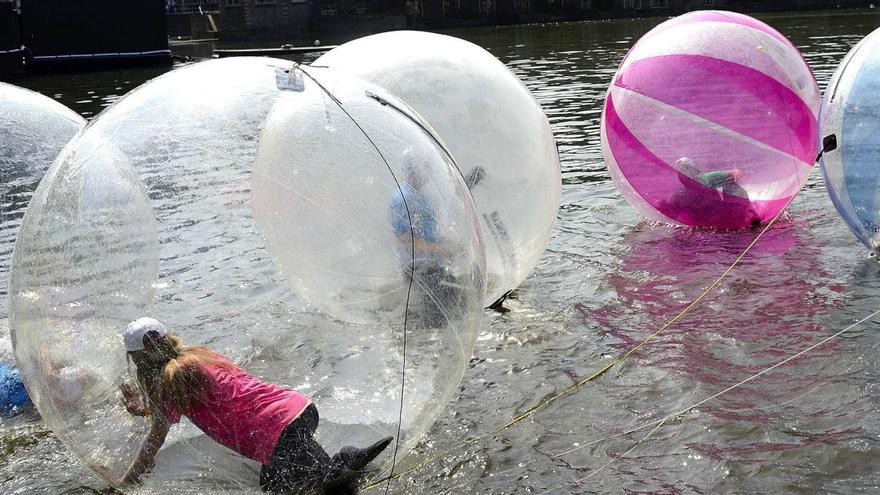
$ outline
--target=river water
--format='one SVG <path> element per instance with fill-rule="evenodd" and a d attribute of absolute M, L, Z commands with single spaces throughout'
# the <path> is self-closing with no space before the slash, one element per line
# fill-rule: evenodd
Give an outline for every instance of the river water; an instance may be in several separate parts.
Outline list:
<path fill-rule="evenodd" d="M 643 222 L 616 191 L 603 164 L 599 142 L 599 117 L 607 85 L 627 49 L 662 18 L 569 24 L 488 28 L 451 32 L 489 49 L 523 79 L 544 107 L 558 141 L 563 171 L 563 198 L 554 234 L 538 267 L 507 303 L 508 313 L 486 312 L 482 332 L 459 391 L 418 449 L 400 464 L 414 469 L 389 485 L 392 493 L 877 493 L 880 489 L 880 400 L 879 317 L 874 317 L 806 353 L 761 373 L 880 310 L 880 267 L 848 231 L 828 199 L 818 170 L 784 216 L 714 291 L 683 318 L 600 377 L 563 396 L 503 432 L 497 429 L 527 409 L 585 379 L 667 322 L 721 274 L 759 233 L 751 230 L 724 233 L 698 232 Z M 0 420 L 0 493 L 84 494 L 105 492 L 106 486 L 61 445 L 34 413 Z M 880 24 L 880 14 L 869 11 L 767 15 L 760 17 L 790 38 L 803 52 L 823 87 L 847 50 Z M 15 82 L 60 100 L 87 118 L 161 70 L 128 71 L 35 77 Z M 12 358 L 4 312 L 0 309 L 0 358 Z M 4 229 L 11 232 L 25 207 L 23 200 L 13 203 Z M 206 47 L 179 47 L 182 54 L 199 55 Z M 9 256 L 11 236 L 4 234 L 0 253 Z"/>

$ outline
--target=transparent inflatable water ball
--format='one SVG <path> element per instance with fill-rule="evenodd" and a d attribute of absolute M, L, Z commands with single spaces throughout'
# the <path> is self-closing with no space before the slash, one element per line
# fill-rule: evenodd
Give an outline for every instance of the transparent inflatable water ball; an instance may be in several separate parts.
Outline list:
<path fill-rule="evenodd" d="M 26 177 L 41 177 L 65 144 L 85 125 L 86 121 L 76 113 L 62 104 L 50 98 L 30 90 L 0 82 L 0 153 L 0 175 L 3 179 L 1 187 L 11 188 L 13 181 Z"/>
<path fill-rule="evenodd" d="M 624 58 L 607 93 L 601 124 L 603 154 L 615 185 L 640 214 L 654 221 L 698 227 L 734 229 L 767 222 L 787 204 L 811 169 L 818 151 L 817 139 L 819 95 L 815 79 L 798 50 L 785 37 L 767 25 L 748 16 L 722 11 L 703 11 L 686 14 L 660 24 L 640 39 Z"/>
<path fill-rule="evenodd" d="M 880 146 L 878 140 L 880 123 L 880 30 L 875 30 L 855 46 L 842 61 L 833 76 L 826 90 L 822 105 L 820 121 L 822 141 L 836 141 L 836 149 L 826 151 L 821 160 L 827 190 L 837 210 L 856 237 L 870 249 L 876 251 L 880 244 L 880 171 Z"/>
<path fill-rule="evenodd" d="M 548 121 L 540 106 L 525 86 L 501 61 L 479 46 L 455 37 L 415 31 L 395 31 L 361 38 L 344 44 L 323 55 L 315 63 L 356 75 L 385 89 L 401 99 L 426 120 L 448 147 L 466 179 L 476 205 L 485 242 L 488 282 L 485 301 L 488 306 L 522 282 L 537 263 L 550 236 L 559 206 L 561 190 L 560 166 L 554 138 Z"/>
<path fill-rule="evenodd" d="M 0 152 L 0 173 L 4 179 L 3 184 L 8 186 L 9 182 L 26 175 L 41 177 L 65 144 L 85 125 L 86 121 L 74 111 L 53 99 L 31 90 L 0 82 Z"/>
<path fill-rule="evenodd" d="M 12 243 L 17 233 L 20 220 L 19 211 L 23 211 L 39 181 L 63 147 L 87 122 L 72 110 L 50 98 L 35 92 L 9 84 L 0 83 L 0 244 L 5 245 Z M 7 272 L 11 253 L 3 252 L 0 256 L 0 296 L 6 296 Z M 5 317 L 6 305 L 0 303 L 0 318 Z"/>
<path fill-rule="evenodd" d="M 37 408 L 58 437 L 89 465 L 104 465 L 116 476 L 123 473 L 142 440 L 147 426 L 122 408 L 118 386 L 133 379 L 125 359 L 121 333 L 129 321 L 148 314 L 161 320 L 186 343 L 207 345 L 262 379 L 293 388 L 313 399 L 322 417 L 316 438 L 331 454 L 344 445 L 366 445 L 387 434 L 401 440 L 397 456 L 404 455 L 426 431 L 456 388 L 471 353 L 481 313 L 485 268 L 475 211 L 465 183 L 450 157 L 403 104 L 361 80 L 280 60 L 239 58 L 204 62 L 177 69 L 138 88 L 103 113 L 65 149 L 42 182 L 26 214 L 15 251 L 11 288 L 12 330 L 16 356 Z M 146 483 L 151 493 L 204 493 L 217 490 L 258 488 L 259 466 L 208 439 L 196 427 L 183 423 L 172 430 Z M 391 450 L 377 464 L 387 469 Z"/>

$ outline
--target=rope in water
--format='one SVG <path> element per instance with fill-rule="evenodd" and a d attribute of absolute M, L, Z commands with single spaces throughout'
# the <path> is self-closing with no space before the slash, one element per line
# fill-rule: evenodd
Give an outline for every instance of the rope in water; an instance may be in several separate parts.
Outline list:
<path fill-rule="evenodd" d="M 363 490 L 371 490 L 382 484 L 422 470 L 455 451 L 461 450 L 479 443 L 518 424 L 563 397 L 575 392 L 585 385 L 599 378 L 667 330 L 686 315 L 716 289 L 777 221 L 798 195 L 794 193 L 775 216 L 766 224 L 752 241 L 717 278 L 684 308 L 672 318 L 637 344 L 631 347 L 585 378 L 550 396 L 499 427 L 459 444 L 455 450 L 450 449 L 437 454 L 414 466 L 398 473 L 394 473 L 366 485 Z M 813 170 L 818 167 L 814 167 L 802 179 L 797 190 L 801 190 L 812 175 Z M 833 150 L 836 145 L 826 142 L 825 147 L 816 158 L 817 163 L 824 152 Z"/>
<path fill-rule="evenodd" d="M 618 457 L 626 456 L 647 440 L 661 427 L 671 419 L 679 420 L 692 410 L 752 381 L 779 367 L 784 365 L 825 344 L 880 314 L 880 310 L 876 310 L 847 327 L 768 367 L 716 393 L 702 399 L 695 403 L 655 420 L 650 421 L 623 431 L 587 442 L 570 449 L 549 456 L 550 459 L 558 459 L 584 449 L 612 439 L 624 437 L 652 427 L 651 431 L 630 448 Z M 539 495 L 550 492 L 567 484 L 575 484 L 583 481 L 610 465 L 610 461 L 586 476 L 553 487 Z M 530 461 L 512 468 L 495 473 L 493 475 L 508 475 L 535 463 L 535 461 Z M 766 410 L 768 407 L 748 407 L 733 409 L 731 411 L 754 410 Z M 791 402 L 791 400 L 778 404 L 774 404 L 773 407 L 780 407 Z"/>
<path fill-rule="evenodd" d="M 623 454 L 627 455 L 633 451 L 640 445 L 649 439 L 663 424 L 672 419 L 681 417 L 700 406 L 748 383 L 822 346 L 880 314 L 880 309 L 875 311 L 837 332 L 824 338 L 800 351 L 730 386 L 691 405 L 669 414 L 659 419 L 643 424 L 620 433 L 614 436 L 626 436 L 653 426 L 651 431 Z M 555 459 L 582 449 L 588 446 L 582 445 L 555 455 Z M 574 483 L 579 482 L 593 475 L 596 471 L 585 477 L 568 483 Z M 608 466 L 610 462 L 600 468 L 601 470 Z M 587 445 L 593 445 L 600 441 L 595 441 Z M 541 493 L 549 493 L 550 490 Z"/>

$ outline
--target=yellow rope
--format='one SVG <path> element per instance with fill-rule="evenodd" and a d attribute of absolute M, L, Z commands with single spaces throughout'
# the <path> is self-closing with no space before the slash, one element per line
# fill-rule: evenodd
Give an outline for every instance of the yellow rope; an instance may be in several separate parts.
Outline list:
<path fill-rule="evenodd" d="M 498 428 L 464 442 L 455 449 L 462 450 L 510 428 L 545 408 L 560 398 L 570 394 L 590 382 L 595 380 L 620 363 L 654 339 L 682 318 L 704 299 L 724 280 L 782 215 L 797 196 L 797 192 L 788 200 L 784 206 L 762 229 L 755 238 L 735 260 L 697 297 L 683 309 L 659 328 L 637 344 L 619 355 L 610 362 L 582 380 L 543 400 Z M 419 471 L 432 464 L 454 451 L 450 449 L 433 456 L 425 461 L 399 473 L 384 477 L 365 486 L 363 490 L 370 490 L 383 483 L 398 479 L 414 472 Z M 818 167 L 814 166 L 801 182 L 798 188 L 798 194 L 811 175 L 813 170 Z"/>

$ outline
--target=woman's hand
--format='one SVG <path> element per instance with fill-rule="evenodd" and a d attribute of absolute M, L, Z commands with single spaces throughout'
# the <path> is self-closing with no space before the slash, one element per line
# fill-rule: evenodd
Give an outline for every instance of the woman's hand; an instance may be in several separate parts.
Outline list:
<path fill-rule="evenodd" d="M 147 411 L 138 391 L 133 387 L 126 383 L 120 384 L 120 391 L 122 392 L 123 396 L 122 402 L 128 412 L 135 416 L 146 416 Z"/>
<path fill-rule="evenodd" d="M 126 483 L 121 479 L 116 477 L 112 471 L 105 466 L 97 464 L 88 464 L 89 468 L 109 482 L 113 486 L 120 486 Z"/>
<path fill-rule="evenodd" d="M 155 415 L 151 417 L 151 423 L 150 430 L 141 445 L 138 452 L 126 471 L 125 475 L 120 479 L 120 484 L 124 485 L 131 484 L 139 484 L 141 481 L 140 476 L 145 473 L 154 466 L 155 456 L 160 449 L 164 442 L 170 427 L 170 424 L 162 418 Z"/>

